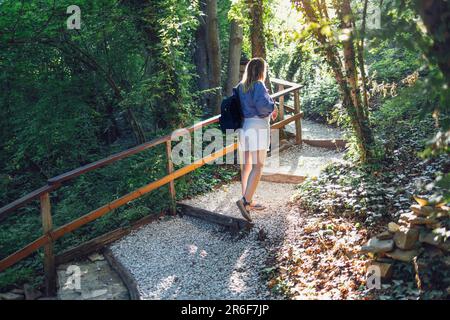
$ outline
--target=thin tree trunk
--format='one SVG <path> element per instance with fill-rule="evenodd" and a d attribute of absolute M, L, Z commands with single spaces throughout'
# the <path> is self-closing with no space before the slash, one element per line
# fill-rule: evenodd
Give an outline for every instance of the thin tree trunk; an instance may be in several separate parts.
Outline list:
<path fill-rule="evenodd" d="M 368 112 L 369 104 L 368 97 L 367 78 L 365 68 L 364 50 L 365 42 L 365 37 L 366 23 L 368 4 L 368 0 L 364 0 L 364 4 L 361 29 L 357 41 L 357 51 L 358 61 L 361 77 L 362 82 L 363 94 L 364 109 L 365 117 L 368 118 Z M 353 22 L 353 26 L 356 32 L 356 24 Z"/>
<path fill-rule="evenodd" d="M 260 57 L 266 59 L 266 49 L 264 31 L 263 12 L 264 14 L 263 5 L 263 0 L 248 0 L 248 3 L 251 21 L 250 28 L 250 36 L 252 53 L 252 57 Z"/>
<path fill-rule="evenodd" d="M 248 4 L 251 23 L 250 26 L 250 40 L 251 44 L 252 58 L 260 57 L 267 60 L 266 44 L 264 28 L 264 11 L 263 0 L 247 0 L 247 4 Z M 265 84 L 271 94 L 272 90 L 270 79 L 268 75 Z"/>
<path fill-rule="evenodd" d="M 369 150 L 373 142 L 373 138 L 369 128 L 368 119 L 362 103 L 358 81 L 356 65 L 356 61 L 354 43 L 354 30 L 352 30 L 353 22 L 353 17 L 350 4 L 350 0 L 335 1 L 335 8 L 340 16 L 342 29 L 350 30 L 349 34 L 347 39 L 343 41 L 344 59 L 344 64 L 346 72 L 346 76 L 350 89 L 350 93 L 353 105 L 356 112 L 357 119 L 355 119 L 358 125 L 361 136 L 360 137 L 365 150 L 362 160 L 365 162 L 369 160 L 370 154 Z"/>
<path fill-rule="evenodd" d="M 230 24 L 230 32 L 229 51 L 228 68 L 228 72 L 226 90 L 226 95 L 229 96 L 232 94 L 232 90 L 234 86 L 236 86 L 239 81 L 240 63 L 241 53 L 242 49 L 243 35 L 243 29 L 236 20 L 232 20 Z"/>
<path fill-rule="evenodd" d="M 206 5 L 204 1 L 199 2 L 200 9 L 205 15 L 199 17 L 199 24 L 198 28 L 196 32 L 196 46 L 194 56 L 194 64 L 195 62 L 198 78 L 197 83 L 199 91 L 203 91 L 209 89 L 208 62 L 208 56 L 206 42 L 206 9 Z M 202 95 L 202 98 L 200 98 L 200 104 L 205 108 L 210 105 L 210 99 L 209 95 Z"/>
<path fill-rule="evenodd" d="M 419 13 L 427 29 L 428 34 L 433 38 L 433 44 L 428 55 L 435 59 L 446 80 L 448 86 L 450 86 L 450 34 L 449 30 L 450 20 L 450 5 L 448 0 L 416 0 Z"/>
<path fill-rule="evenodd" d="M 216 88 L 221 87 L 221 62 L 220 47 L 218 26 L 217 7 L 217 0 L 206 0 L 207 24 L 207 47 L 208 51 L 210 88 Z M 212 107 L 213 113 L 217 114 L 220 113 L 220 107 L 222 96 L 221 89 L 217 89 L 213 96 L 212 101 Z"/>
<path fill-rule="evenodd" d="M 323 51 L 327 60 L 335 75 L 336 80 L 340 88 L 343 99 L 343 104 L 349 115 L 352 127 L 356 138 L 359 151 L 360 159 L 363 162 L 370 160 L 370 148 L 373 141 L 370 129 L 367 122 L 361 116 L 361 100 L 357 98 L 358 91 L 354 89 L 357 87 L 354 49 L 350 39 L 344 43 L 344 62 L 346 73 L 342 70 L 342 63 L 336 46 L 327 39 L 319 30 L 315 30 L 314 34 L 317 39 L 322 45 Z M 304 0 L 301 1 L 302 9 L 310 22 L 318 23 L 319 19 L 314 10 L 310 1 Z M 325 19 L 328 15 L 326 8 L 323 4 L 319 12 L 321 19 Z M 342 10 L 341 6 L 342 1 L 334 2 L 336 9 Z M 345 22 L 341 19 L 341 24 L 346 27 Z M 341 12 L 341 17 L 346 16 Z"/>

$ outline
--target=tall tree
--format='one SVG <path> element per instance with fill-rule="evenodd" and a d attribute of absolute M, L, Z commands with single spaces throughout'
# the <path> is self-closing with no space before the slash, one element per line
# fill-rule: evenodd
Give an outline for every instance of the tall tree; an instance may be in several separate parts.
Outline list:
<path fill-rule="evenodd" d="M 253 58 L 258 57 L 262 58 L 267 60 L 266 41 L 265 35 L 264 20 L 264 0 L 247 0 L 249 10 L 250 20 L 250 37 L 252 56 Z M 272 92 L 271 84 L 269 76 L 267 76 L 265 84 L 269 91 Z"/>
<path fill-rule="evenodd" d="M 206 34 L 207 27 L 206 16 L 206 3 L 203 1 L 199 1 L 199 8 L 201 13 L 198 18 L 199 24 L 195 36 L 195 45 L 194 62 L 196 66 L 197 75 L 198 75 L 197 82 L 198 90 L 203 91 L 209 89 L 209 83 L 208 68 L 209 64 L 208 59 L 207 43 Z M 199 102 L 202 106 L 204 110 L 210 105 L 210 99 L 209 95 L 202 95 Z"/>
<path fill-rule="evenodd" d="M 450 6 L 450 2 L 446 0 L 415 0 L 416 9 L 420 15 L 429 35 L 433 39 L 433 43 L 430 49 L 428 50 L 427 55 L 435 60 L 440 69 L 444 75 L 447 86 L 450 86 Z"/>
<path fill-rule="evenodd" d="M 247 0 L 248 2 L 249 12 L 251 21 L 250 28 L 250 37 L 251 43 L 252 57 L 260 57 L 266 59 L 266 45 L 264 29 L 264 11 L 263 0 Z"/>
<path fill-rule="evenodd" d="M 216 88 L 212 98 L 211 105 L 212 111 L 216 114 L 220 113 L 220 106 L 222 98 L 221 88 L 221 58 L 218 26 L 217 5 L 217 0 L 206 0 L 207 26 L 206 30 L 207 40 L 207 48 L 209 64 L 209 72 L 210 88 Z"/>
<path fill-rule="evenodd" d="M 231 95 L 233 87 L 239 82 L 240 62 L 241 54 L 242 50 L 243 34 L 243 30 L 238 21 L 234 19 L 230 21 L 230 32 L 229 47 L 228 68 L 228 72 L 226 88 L 226 95 Z"/>
<path fill-rule="evenodd" d="M 349 0 L 333 0 L 333 6 L 337 14 L 337 18 L 339 22 L 339 28 L 336 32 L 341 34 L 341 42 L 343 49 L 343 63 L 341 59 L 341 55 L 338 50 L 338 44 L 334 40 L 331 28 L 332 25 L 328 11 L 324 1 L 319 1 L 301 0 L 299 1 L 293 1 L 297 4 L 297 8 L 303 12 L 306 20 L 311 26 L 312 35 L 320 43 L 320 49 L 334 73 L 337 82 L 340 88 L 343 100 L 343 104 L 347 111 L 355 135 L 361 162 L 368 162 L 373 160 L 372 148 L 373 146 L 373 136 L 369 124 L 369 120 L 361 96 L 361 91 L 359 87 L 358 81 L 353 28 L 354 22 Z"/>

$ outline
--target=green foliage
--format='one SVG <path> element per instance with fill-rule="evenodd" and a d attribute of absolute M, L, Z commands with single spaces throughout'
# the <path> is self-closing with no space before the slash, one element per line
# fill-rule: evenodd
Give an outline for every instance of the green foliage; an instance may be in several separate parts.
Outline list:
<path fill-rule="evenodd" d="M 129 111 L 144 130 L 145 138 L 151 139 L 168 133 L 174 128 L 192 124 L 203 111 L 193 103 L 196 96 L 194 68 L 192 58 L 195 31 L 198 24 L 198 2 L 167 0 L 145 2 L 133 1 L 112 2 L 107 0 L 77 1 L 82 13 L 81 30 L 66 30 L 66 9 L 72 2 L 44 0 L 28 2 L 7 0 L 0 3 L 0 113 L 0 162 L 4 165 L 0 169 L 0 207 L 46 184 L 47 179 L 133 146 L 133 126 Z M 166 174 L 165 149 L 162 145 L 77 178 L 51 194 L 53 222 L 58 227 L 159 178 Z M 57 253 L 122 226 L 126 226 L 148 215 L 166 211 L 171 205 L 168 189 L 164 187 L 118 209 L 58 240 L 55 249 Z M 34 202 L 18 210 L 1 225 L 0 232 L 0 260 L 42 235 L 38 202 Z M 175 182 L 179 198 L 208 190 L 217 184 L 233 177 L 234 168 L 219 168 L 209 165 Z M 40 285 L 42 270 L 42 250 L 0 274 L 0 290 L 27 282 Z M 221 4 L 221 16 L 225 16 L 226 6 Z M 229 30 L 223 25 L 222 33 Z"/>
<path fill-rule="evenodd" d="M 398 82 L 408 75 L 421 68 L 422 62 L 419 55 L 415 52 L 400 47 L 388 47 L 386 43 L 379 43 L 381 44 L 372 43 L 366 62 L 370 65 L 368 71 L 370 76 L 379 82 L 383 81 L 389 83 L 394 82 Z"/>
<path fill-rule="evenodd" d="M 338 86 L 334 78 L 329 75 L 325 74 L 323 78 L 315 78 L 316 81 L 303 89 L 301 94 L 302 100 L 302 108 L 307 118 L 326 123 L 330 122 L 333 117 L 333 110 L 338 102 L 340 95 Z"/>

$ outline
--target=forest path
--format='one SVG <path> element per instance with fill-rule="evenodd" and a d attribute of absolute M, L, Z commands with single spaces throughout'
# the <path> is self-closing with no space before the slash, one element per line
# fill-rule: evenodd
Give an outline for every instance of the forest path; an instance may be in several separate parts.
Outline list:
<path fill-rule="evenodd" d="M 272 265 L 276 259 L 275 253 L 280 251 L 287 239 L 293 238 L 298 230 L 291 227 L 305 220 L 297 206 L 291 205 L 291 197 L 295 194 L 296 184 L 290 183 L 277 183 L 262 181 L 259 186 L 254 199 L 265 205 L 267 209 L 253 213 L 253 228 L 237 233 L 230 233 L 222 226 L 189 216 L 166 217 L 156 222 L 144 226 L 111 245 L 110 250 L 112 256 L 126 271 L 131 276 L 140 299 L 277 299 L 281 297 L 271 291 L 267 284 L 267 265 Z M 292 147 L 280 152 L 280 166 L 276 167 L 277 161 L 269 157 L 266 168 L 308 176 L 318 175 L 323 167 L 331 162 L 342 161 L 343 152 L 305 145 Z M 243 219 L 234 202 L 240 197 L 241 187 L 239 182 L 232 182 L 208 193 L 181 202 L 222 215 Z M 338 130 L 323 126 L 321 131 L 317 129 L 322 125 L 304 123 L 303 130 L 307 138 L 324 139 L 340 137 Z M 111 299 L 110 295 L 105 294 L 96 299 Z M 315 131 L 314 137 L 305 133 Z"/>
<path fill-rule="evenodd" d="M 304 219 L 297 206 L 291 205 L 291 197 L 295 194 L 296 184 L 290 183 L 278 183 L 262 181 L 256 192 L 255 201 L 266 205 L 265 210 L 252 212 L 253 228 L 237 233 L 224 232 L 224 227 L 189 216 L 175 217 L 168 217 L 155 223 L 147 225 L 111 245 L 111 252 L 118 261 L 134 278 L 141 299 L 274 299 L 281 298 L 270 290 L 267 284 L 267 266 L 275 259 L 274 254 L 287 239 L 294 237 L 297 230 L 291 227 Z M 268 158 L 267 166 L 284 173 L 288 171 L 306 176 L 319 175 L 322 168 L 333 161 L 343 161 L 343 152 L 304 145 L 291 147 L 280 153 L 279 168 L 275 159 Z M 232 182 L 208 193 L 180 202 L 193 207 L 210 211 L 222 215 L 242 219 L 235 202 L 241 194 L 241 186 L 239 182 Z M 317 135 L 317 124 L 314 139 L 330 139 L 330 131 L 334 139 L 341 136 L 326 127 L 325 136 Z M 305 132 L 312 126 L 305 125 Z"/>

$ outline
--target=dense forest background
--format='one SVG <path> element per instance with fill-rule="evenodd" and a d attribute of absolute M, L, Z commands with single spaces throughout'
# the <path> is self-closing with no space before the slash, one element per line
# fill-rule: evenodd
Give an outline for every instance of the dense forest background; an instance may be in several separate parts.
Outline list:
<path fill-rule="evenodd" d="M 338 14 L 330 17 L 324 7 L 325 1 L 249 0 L 212 0 L 202 1 L 180 0 L 80 0 L 76 3 L 81 9 L 81 30 L 68 30 L 66 22 L 69 16 L 65 11 L 72 1 L 37 0 L 33 1 L 0 0 L 0 207 L 44 185 L 49 178 L 162 135 L 217 113 L 219 103 L 235 83 L 240 60 L 245 61 L 254 56 L 265 56 L 270 66 L 270 76 L 302 84 L 301 103 L 306 118 L 345 128 L 350 148 L 348 154 L 358 170 L 383 171 L 384 166 L 396 166 L 402 169 L 433 158 L 439 165 L 429 176 L 426 192 L 448 200 L 449 84 L 448 15 L 449 10 L 447 1 L 331 1 Z M 166 171 L 163 145 L 80 177 L 52 193 L 54 224 L 59 226 L 164 175 Z M 67 236 L 57 242 L 57 252 L 144 217 L 164 211 L 170 206 L 168 192 L 163 188 Z M 0 260 L 42 234 L 38 202 L 18 210 L 0 226 Z M 233 166 L 208 166 L 176 181 L 177 199 L 210 190 L 216 185 L 235 178 L 238 172 Z M 42 256 L 40 252 L 0 274 L 0 290 L 23 282 L 42 283 Z M 372 8 L 380 8 L 380 27 L 365 27 L 373 16 Z M 423 3 L 433 3 L 431 14 L 435 20 L 427 20 Z M 358 32 L 349 38 L 341 31 L 353 26 Z M 354 14 L 348 19 L 346 3 Z M 348 75 L 345 79 L 339 78 L 340 72 Z M 335 63 L 341 59 L 344 67 Z"/>

